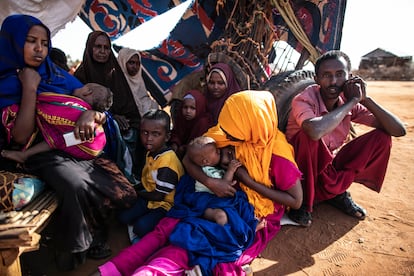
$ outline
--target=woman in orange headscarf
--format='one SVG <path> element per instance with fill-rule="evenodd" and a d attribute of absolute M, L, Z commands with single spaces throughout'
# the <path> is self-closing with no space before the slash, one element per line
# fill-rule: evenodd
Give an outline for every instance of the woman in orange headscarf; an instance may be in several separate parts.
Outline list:
<path fill-rule="evenodd" d="M 223 151 L 221 158 L 229 160 L 235 158 L 242 162 L 245 168 L 239 168 L 236 175 L 240 182 L 240 187 L 246 192 L 249 201 L 254 207 L 256 216 L 266 222 L 264 227 L 256 232 L 253 244 L 243 252 L 235 262 L 220 263 L 215 266 L 213 275 L 245 275 L 242 266 L 249 263 L 260 253 L 279 230 L 281 226 L 280 221 L 287 206 L 298 209 L 302 202 L 302 190 L 300 182 L 301 174 L 296 165 L 292 147 L 287 141 L 283 133 L 276 128 L 278 124 L 276 106 L 273 96 L 268 91 L 243 91 L 230 96 L 224 104 L 219 116 L 217 125 L 209 129 L 205 136 L 213 137 L 219 147 L 226 147 Z M 102 275 L 111 275 L 107 269 L 111 267 L 128 274 L 147 272 L 154 273 L 160 271 L 169 275 L 182 275 L 185 269 L 191 269 L 188 265 L 189 258 L 186 250 L 178 246 L 170 244 L 165 245 L 168 241 L 168 237 L 179 220 L 167 217 L 157 225 L 156 229 L 145 237 L 138 243 L 123 251 L 100 269 Z M 189 175 L 204 184 L 218 196 L 233 196 L 236 191 L 234 183 L 220 179 L 209 178 L 200 168 L 185 156 L 183 162 Z M 148 260 L 149 255 L 153 256 Z"/>
<path fill-rule="evenodd" d="M 292 174 L 293 178 L 288 181 L 290 185 L 295 184 L 294 180 L 298 180 L 300 175 L 294 160 L 293 148 L 287 141 L 284 134 L 278 128 L 278 123 L 276 107 L 273 96 L 268 91 L 244 91 L 233 95 L 226 101 L 220 114 L 218 124 L 210 129 L 205 135 L 214 139 L 219 147 L 234 146 L 236 155 L 235 158 L 241 161 L 253 179 L 267 187 L 274 187 L 274 184 L 268 174 L 269 168 L 272 164 L 274 158 L 283 160 L 285 166 L 294 167 L 294 170 L 284 170 L 283 176 L 287 173 Z M 248 195 L 250 203 L 255 207 L 256 216 L 261 217 L 274 213 L 274 208 L 272 200 L 266 195 L 262 195 L 258 192 L 244 184 L 240 186 Z M 279 178 L 283 177 L 278 175 Z"/>
<path fill-rule="evenodd" d="M 224 104 L 219 116 L 217 125 L 209 129 L 205 135 L 214 139 L 220 148 L 231 146 L 235 149 L 221 158 L 236 158 L 243 164 L 245 169 L 238 170 L 236 174 L 240 181 L 240 188 L 246 192 L 249 202 L 255 207 L 255 216 L 267 222 L 266 226 L 257 232 L 253 245 L 248 248 L 236 262 L 218 264 L 213 272 L 217 275 L 237 275 L 242 272 L 241 266 L 249 263 L 257 256 L 280 229 L 280 221 L 287 206 L 298 209 L 302 201 L 302 191 L 300 182 L 301 174 L 294 160 L 293 148 L 287 141 L 284 134 L 278 128 L 278 122 L 276 106 L 273 95 L 266 91 L 243 91 L 230 96 Z M 185 158 L 183 162 L 189 174 L 206 185 L 216 193 L 225 196 L 234 195 L 235 189 L 231 183 L 227 183 L 222 180 L 208 178 L 189 160 Z"/>

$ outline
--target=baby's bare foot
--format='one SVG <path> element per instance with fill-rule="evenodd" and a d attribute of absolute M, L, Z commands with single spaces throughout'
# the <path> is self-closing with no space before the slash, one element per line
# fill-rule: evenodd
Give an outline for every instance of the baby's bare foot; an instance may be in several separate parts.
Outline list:
<path fill-rule="evenodd" d="M 25 153 L 20 151 L 4 150 L 1 151 L 1 156 L 8 159 L 13 160 L 19 163 L 24 163 L 26 160 L 27 159 Z"/>
<path fill-rule="evenodd" d="M 260 220 L 256 227 L 256 232 L 266 227 L 267 223 L 268 222 L 264 219 Z"/>

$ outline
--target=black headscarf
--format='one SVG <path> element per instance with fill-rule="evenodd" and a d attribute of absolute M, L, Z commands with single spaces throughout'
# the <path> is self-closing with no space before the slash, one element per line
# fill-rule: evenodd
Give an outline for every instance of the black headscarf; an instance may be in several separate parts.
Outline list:
<path fill-rule="evenodd" d="M 96 62 L 93 58 L 93 48 L 97 38 L 102 35 L 106 37 L 111 46 L 110 38 L 105 32 L 99 31 L 92 31 L 89 35 L 87 40 L 82 62 L 78 69 L 76 70 L 75 75 L 79 80 L 85 84 L 89 82 L 95 82 L 110 88 L 113 93 L 113 104 L 110 110 L 112 114 L 125 116 L 129 121 L 130 127 L 139 128 L 140 120 L 140 115 L 128 83 L 120 67 L 112 49 L 111 50 L 107 63 L 102 63 Z"/>

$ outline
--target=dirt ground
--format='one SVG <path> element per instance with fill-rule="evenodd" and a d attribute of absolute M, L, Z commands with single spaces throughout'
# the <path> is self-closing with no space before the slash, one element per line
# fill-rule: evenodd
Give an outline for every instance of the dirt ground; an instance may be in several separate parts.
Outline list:
<path fill-rule="evenodd" d="M 391 153 L 391 158 L 382 191 L 378 194 L 356 183 L 351 186 L 350 191 L 355 201 L 367 209 L 368 215 L 364 221 L 358 221 L 325 204 L 316 206 L 313 216 L 314 220 L 311 227 L 283 226 L 281 230 L 262 253 L 252 264 L 254 275 L 260 276 L 269 275 L 402 275 L 414 275 L 414 168 L 414 129 L 414 82 L 368 82 L 368 94 L 380 104 L 398 116 L 406 124 L 407 136 L 393 139 L 393 147 Z M 23 254 L 22 264 L 25 275 L 90 275 L 103 261 L 95 261 L 89 260 L 75 271 L 68 273 L 57 272 L 54 267 L 53 258 L 44 247 L 40 251 Z M 115 254 L 128 243 L 125 229 L 115 225 L 112 227 L 110 244 Z M 361 128 L 356 128 L 359 133 L 366 131 Z"/>

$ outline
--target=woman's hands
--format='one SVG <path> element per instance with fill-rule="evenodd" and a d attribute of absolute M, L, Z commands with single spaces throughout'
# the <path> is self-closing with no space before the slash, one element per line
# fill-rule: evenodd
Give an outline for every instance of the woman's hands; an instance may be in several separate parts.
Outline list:
<path fill-rule="evenodd" d="M 238 168 L 242 166 L 242 164 L 239 160 L 235 159 L 232 159 L 229 164 L 228 167 L 227 171 L 228 170 L 229 170 L 233 172 L 235 172 L 237 169 Z"/>
<path fill-rule="evenodd" d="M 22 85 L 23 90 L 22 93 L 33 92 L 36 94 L 37 89 L 39 84 L 41 80 L 41 78 L 38 72 L 32 68 L 28 67 L 26 67 L 20 70 L 18 68 L 17 73 L 18 77 Z"/>
<path fill-rule="evenodd" d="M 237 182 L 236 180 L 230 181 L 224 179 L 210 178 L 208 181 L 208 185 L 206 185 L 216 196 L 221 197 L 226 197 L 233 196 L 236 192 L 236 188 L 235 190 L 234 186 Z"/>
<path fill-rule="evenodd" d="M 209 188 L 213 193 L 219 197 L 224 197 L 233 196 L 237 190 L 233 187 L 238 181 L 230 181 L 223 179 L 212 178 L 207 176 L 198 165 L 191 161 L 187 154 L 183 157 L 182 161 L 187 173 L 195 179 L 199 181 Z"/>
<path fill-rule="evenodd" d="M 81 115 L 77 121 L 75 125 L 74 132 L 75 137 L 83 141 L 87 141 L 93 139 L 95 135 L 95 122 L 100 121 L 96 118 L 101 116 L 101 113 L 93 110 L 85 110 Z"/>
<path fill-rule="evenodd" d="M 236 172 L 236 176 L 243 184 L 252 189 L 263 196 L 273 201 L 290 207 L 296 209 L 300 208 L 303 200 L 303 195 L 302 188 L 299 178 L 296 182 L 291 188 L 285 191 L 280 190 L 271 188 L 264 185 L 252 179 L 244 167 L 240 167 Z"/>

